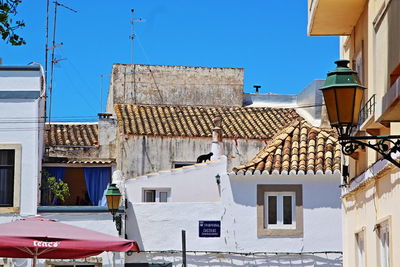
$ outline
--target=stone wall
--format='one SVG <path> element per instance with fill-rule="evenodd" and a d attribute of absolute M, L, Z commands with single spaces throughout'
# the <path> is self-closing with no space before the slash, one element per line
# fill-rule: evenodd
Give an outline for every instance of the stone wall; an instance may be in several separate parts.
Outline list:
<path fill-rule="evenodd" d="M 175 66 L 149 65 L 113 64 L 107 108 L 107 112 L 114 113 L 113 108 L 113 104 L 153 104 L 179 105 L 204 105 L 227 106 L 242 106 L 243 98 L 243 84 L 244 70 L 241 68 L 217 68 L 197 67 Z"/>

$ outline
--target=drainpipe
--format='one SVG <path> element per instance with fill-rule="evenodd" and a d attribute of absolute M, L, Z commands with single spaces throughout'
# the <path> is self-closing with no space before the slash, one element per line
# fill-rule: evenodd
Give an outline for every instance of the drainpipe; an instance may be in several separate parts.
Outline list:
<path fill-rule="evenodd" d="M 222 134 L 222 127 L 221 129 L 222 118 L 219 114 L 217 116 L 213 118 L 213 121 L 214 127 L 212 131 L 212 140 L 211 151 L 213 154 L 211 158 L 211 160 L 217 159 L 221 157 L 224 153 L 223 151 Z"/>

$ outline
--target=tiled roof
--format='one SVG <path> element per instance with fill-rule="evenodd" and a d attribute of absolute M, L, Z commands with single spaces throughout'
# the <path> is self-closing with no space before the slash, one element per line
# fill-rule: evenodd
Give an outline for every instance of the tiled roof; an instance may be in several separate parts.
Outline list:
<path fill-rule="evenodd" d="M 313 174 L 323 173 L 328 174 L 335 173 L 340 171 L 340 146 L 333 131 L 314 127 L 307 123 L 305 120 L 299 119 L 294 122 L 274 137 L 263 150 L 258 153 L 252 160 L 247 163 L 232 169 L 238 174 L 252 174 L 256 173 L 277 174 L 305 174 L 309 173 Z"/>
<path fill-rule="evenodd" d="M 79 147 L 94 146 L 98 145 L 98 123 L 52 123 L 50 124 L 46 124 L 45 138 L 45 142 L 46 146 L 62 146 Z"/>
<path fill-rule="evenodd" d="M 278 131 L 286 126 L 299 116 L 293 109 L 284 109 L 260 107 L 256 108 L 244 107 L 223 107 L 201 106 L 176 106 L 154 105 L 137 105 L 117 104 L 114 106 L 117 117 L 119 130 L 121 134 L 128 135 L 142 135 L 186 137 L 211 137 L 213 125 L 212 120 L 216 115 L 222 116 L 222 125 L 223 137 L 228 138 L 269 139 Z"/>

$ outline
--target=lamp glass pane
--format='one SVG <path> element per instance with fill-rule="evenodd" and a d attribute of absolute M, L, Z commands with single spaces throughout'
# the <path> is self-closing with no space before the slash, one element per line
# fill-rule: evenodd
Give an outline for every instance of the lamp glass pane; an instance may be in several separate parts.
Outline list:
<path fill-rule="evenodd" d="M 354 99 L 355 95 L 355 88 L 353 87 L 351 88 L 335 88 L 336 94 L 338 113 L 338 122 L 341 124 L 353 124 Z"/>
<path fill-rule="evenodd" d="M 336 103 L 335 92 L 333 88 L 331 89 L 326 89 L 322 90 L 324 98 L 327 111 L 330 123 L 332 124 L 336 124 L 338 123 L 338 119 Z"/>
<path fill-rule="evenodd" d="M 360 110 L 361 108 L 362 100 L 363 98 L 364 88 L 356 88 L 355 90 L 356 98 L 355 96 L 354 106 L 353 123 L 356 124 L 358 123 Z"/>
<path fill-rule="evenodd" d="M 108 195 L 106 196 L 107 200 L 108 209 L 111 210 L 116 210 L 118 209 L 121 196 L 115 195 Z"/>

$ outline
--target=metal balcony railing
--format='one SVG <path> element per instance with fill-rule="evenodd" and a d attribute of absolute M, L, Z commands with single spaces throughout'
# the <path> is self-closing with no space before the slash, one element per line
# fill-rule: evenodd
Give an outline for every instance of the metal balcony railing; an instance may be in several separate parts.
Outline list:
<path fill-rule="evenodd" d="M 375 98 L 375 94 L 371 96 L 371 97 L 361 109 L 360 112 L 359 121 L 359 125 L 363 124 L 371 115 L 375 113 L 375 107 L 376 103 Z"/>

